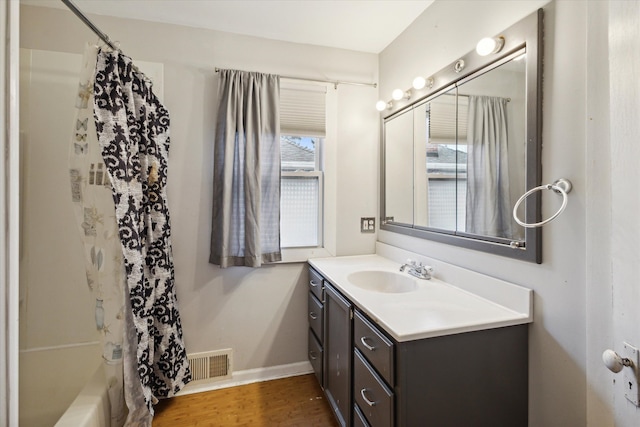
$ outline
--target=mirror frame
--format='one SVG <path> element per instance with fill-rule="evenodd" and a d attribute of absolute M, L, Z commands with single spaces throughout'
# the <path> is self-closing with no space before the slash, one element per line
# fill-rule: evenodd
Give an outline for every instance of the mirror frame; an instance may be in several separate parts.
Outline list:
<path fill-rule="evenodd" d="M 537 11 L 498 34 L 506 39 L 504 45 L 499 53 L 482 57 L 474 50 L 466 54 L 431 76 L 434 85 L 420 90 L 412 90 L 411 100 L 394 101 L 392 108 L 381 112 L 381 119 L 380 222 L 380 229 L 466 248 L 540 264 L 542 260 L 542 237 L 541 228 L 525 228 L 524 243 L 486 236 L 473 235 L 411 225 L 386 222 L 385 207 L 385 142 L 384 123 L 397 114 L 433 98 L 456 85 L 479 75 L 502 64 L 516 52 L 526 48 L 526 111 L 525 188 L 523 192 L 540 185 L 542 172 L 541 161 L 542 105 L 543 9 Z M 541 199 L 540 192 L 535 192 L 525 200 L 524 221 L 528 223 L 541 222 Z M 461 71 L 458 67 L 462 60 L 464 65 Z"/>

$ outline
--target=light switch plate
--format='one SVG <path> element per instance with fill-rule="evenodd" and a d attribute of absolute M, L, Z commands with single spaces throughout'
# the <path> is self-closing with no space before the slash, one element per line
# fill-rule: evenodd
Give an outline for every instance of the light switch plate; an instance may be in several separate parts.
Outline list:
<path fill-rule="evenodd" d="M 628 359 L 632 362 L 632 366 L 623 368 L 624 378 L 625 397 L 635 405 L 640 407 L 640 390 L 638 386 L 638 378 L 639 356 L 638 349 L 625 342 L 622 357 Z"/>
<path fill-rule="evenodd" d="M 364 233 L 374 233 L 375 231 L 375 218 L 373 217 L 361 217 L 361 232 Z"/>

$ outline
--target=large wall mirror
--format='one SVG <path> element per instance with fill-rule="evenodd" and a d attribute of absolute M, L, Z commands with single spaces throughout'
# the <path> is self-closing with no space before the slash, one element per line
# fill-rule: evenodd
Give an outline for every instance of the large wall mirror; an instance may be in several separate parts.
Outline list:
<path fill-rule="evenodd" d="M 540 181 L 541 67 L 542 11 L 540 10 L 496 36 L 505 40 L 500 53 L 481 56 L 474 50 L 432 76 L 430 88 L 413 92 L 411 99 L 397 103 L 383 114 L 381 226 L 383 230 L 402 233 L 533 262 L 541 262 L 541 235 L 539 229 L 524 228 L 515 222 L 512 214 L 515 202 L 529 189 L 538 186 Z M 538 222 L 540 217 L 540 199 L 534 195 L 528 198 L 520 216 L 527 222 Z"/>

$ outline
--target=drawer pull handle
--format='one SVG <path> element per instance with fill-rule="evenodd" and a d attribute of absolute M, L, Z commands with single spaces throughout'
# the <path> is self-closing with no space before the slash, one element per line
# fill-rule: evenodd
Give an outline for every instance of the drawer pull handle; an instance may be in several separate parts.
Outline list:
<path fill-rule="evenodd" d="M 316 320 L 318 318 L 315 312 L 310 312 L 309 315 L 311 319 Z"/>
<path fill-rule="evenodd" d="M 315 360 L 317 359 L 317 356 L 316 356 L 314 351 L 310 351 L 309 354 L 310 359 Z"/>
<path fill-rule="evenodd" d="M 318 283 L 316 283 L 312 280 L 310 280 L 310 286 L 315 287 L 316 287 L 320 284 Z"/>
<path fill-rule="evenodd" d="M 370 351 L 375 351 L 377 347 L 369 345 L 366 341 L 367 337 L 361 337 L 360 342 Z"/>
<path fill-rule="evenodd" d="M 369 400 L 365 395 L 365 393 L 369 390 L 365 388 L 363 388 L 360 393 L 363 399 L 367 404 L 367 405 L 371 406 L 371 407 L 376 405 L 376 402 L 374 401 Z"/>

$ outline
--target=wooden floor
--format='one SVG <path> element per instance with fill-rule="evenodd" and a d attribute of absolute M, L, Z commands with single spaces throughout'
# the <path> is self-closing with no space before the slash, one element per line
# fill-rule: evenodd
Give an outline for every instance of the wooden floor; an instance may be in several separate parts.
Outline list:
<path fill-rule="evenodd" d="M 313 374 L 310 374 L 269 381 L 176 397 L 162 401 L 156 406 L 153 427 L 232 426 L 272 427 L 277 426 L 295 427 L 334 427 L 338 426 L 322 391 Z"/>

